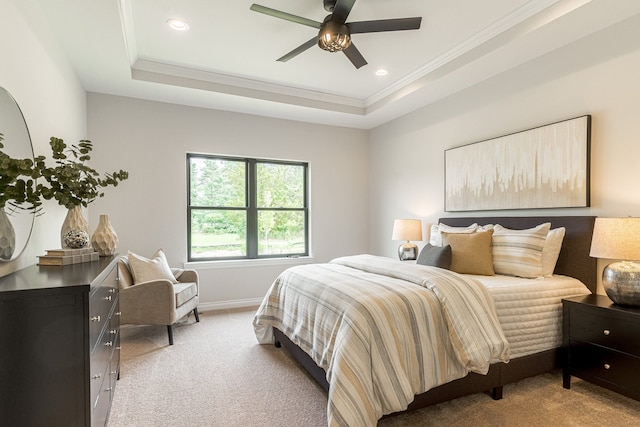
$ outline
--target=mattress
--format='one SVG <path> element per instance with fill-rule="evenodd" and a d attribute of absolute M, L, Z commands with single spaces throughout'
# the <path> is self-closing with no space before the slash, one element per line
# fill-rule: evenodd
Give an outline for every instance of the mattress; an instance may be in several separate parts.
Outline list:
<path fill-rule="evenodd" d="M 551 277 L 535 279 L 526 279 L 500 275 L 490 276 L 469 275 L 484 284 L 493 296 L 498 318 L 502 326 L 504 334 L 510 344 L 511 359 L 562 346 L 562 298 L 590 294 L 589 289 L 579 280 L 567 276 L 555 275 Z"/>

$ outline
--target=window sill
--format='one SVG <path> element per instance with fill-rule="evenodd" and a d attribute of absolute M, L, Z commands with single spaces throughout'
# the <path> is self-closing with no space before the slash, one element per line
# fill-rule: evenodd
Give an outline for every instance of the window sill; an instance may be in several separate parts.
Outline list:
<path fill-rule="evenodd" d="M 305 264 L 310 264 L 314 262 L 314 258 L 310 256 L 306 256 L 304 257 L 271 258 L 265 259 L 251 259 L 231 260 L 209 261 L 197 261 L 185 262 L 182 266 L 186 269 L 204 270 L 205 269 L 215 269 L 259 267 L 285 265 L 289 266 Z"/>

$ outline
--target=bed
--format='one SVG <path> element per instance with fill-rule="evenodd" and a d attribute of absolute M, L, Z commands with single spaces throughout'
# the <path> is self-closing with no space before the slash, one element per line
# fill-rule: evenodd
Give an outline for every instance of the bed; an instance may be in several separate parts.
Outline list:
<path fill-rule="evenodd" d="M 332 347 L 338 341 L 335 353 L 342 349 L 343 338 L 338 327 L 328 335 L 316 318 L 320 309 L 339 312 L 328 298 L 320 297 L 312 308 L 304 294 L 305 284 L 294 298 L 296 302 L 287 314 L 283 294 L 268 293 L 254 320 L 254 328 L 260 343 L 271 342 L 285 347 L 329 393 L 328 414 L 329 425 L 375 425 L 379 418 L 395 412 L 415 409 L 474 393 L 486 391 L 495 399 L 501 399 L 504 384 L 553 370 L 560 366 L 561 354 L 560 317 L 562 297 L 596 291 L 596 260 L 588 256 L 595 217 L 587 216 L 553 216 L 549 217 L 517 217 L 443 218 L 438 222 L 454 227 L 462 227 L 472 224 L 499 224 L 510 229 L 528 229 L 549 221 L 551 228 L 564 227 L 566 231 L 554 271 L 554 280 L 578 280 L 581 284 L 570 283 L 570 290 L 559 293 L 537 288 L 524 292 L 516 304 L 526 305 L 526 300 L 541 294 L 554 314 L 533 313 L 527 322 L 535 326 L 533 332 L 524 335 L 516 317 L 509 322 L 514 296 L 503 277 L 476 289 L 477 283 L 483 283 L 483 277 L 472 275 L 456 275 L 436 269 L 363 256 L 339 258 L 326 265 L 320 264 L 294 268 L 291 277 L 302 274 L 315 285 L 344 290 L 354 267 L 363 268 L 366 280 L 359 276 L 352 281 L 363 282 L 352 294 L 363 294 L 367 282 L 384 301 L 396 298 L 387 295 L 385 290 L 398 284 L 412 294 L 430 295 L 424 304 L 433 314 L 424 314 L 403 294 L 401 299 L 414 317 L 419 313 L 420 321 L 413 320 L 412 332 L 388 337 L 379 334 L 380 325 L 354 328 L 359 332 L 344 341 L 358 343 L 347 355 L 340 354 L 340 360 L 351 359 L 352 355 L 363 353 L 359 363 L 371 359 L 371 372 L 332 365 L 336 356 Z M 457 324 L 468 313 L 474 319 L 485 319 L 476 323 L 489 329 L 482 331 L 484 347 L 476 350 L 485 356 L 485 362 L 464 350 L 461 357 L 458 349 L 464 339 L 471 339 L 475 351 L 475 338 L 466 336 L 465 330 L 474 328 L 476 322 Z M 445 275 L 444 282 L 463 280 L 465 289 L 474 288 L 466 301 L 457 301 L 460 291 L 429 287 L 434 275 Z M 386 308 L 380 312 L 394 312 L 387 320 L 391 329 L 398 330 L 396 323 L 407 323 L 395 308 Z M 420 371 L 412 368 L 413 358 L 433 359 L 440 371 L 422 371 L 428 363 L 420 359 Z M 305 317 L 307 335 L 300 330 L 300 326 L 290 326 L 279 317 Z M 425 338 L 415 339 L 425 324 L 432 329 L 429 333 L 439 337 L 426 339 L 432 347 L 422 348 Z M 407 375 L 399 379 L 379 372 L 378 364 Z M 472 308 L 470 300 L 487 298 L 487 311 Z M 318 278 L 321 273 L 319 269 L 329 269 L 330 283 L 322 285 Z M 535 341 L 543 329 L 553 329 L 554 338 Z M 517 279 L 538 287 L 551 280 Z M 379 277 L 399 263 L 404 265 L 391 272 L 392 278 L 383 280 Z M 395 345 L 392 356 L 380 356 L 379 344 L 386 350 Z M 314 333 L 328 342 L 323 346 L 304 338 L 316 339 Z M 424 273 L 430 275 L 428 279 L 415 278 Z M 337 315 L 341 323 L 353 322 Z M 351 298 L 350 294 L 340 294 L 339 298 Z M 357 306 L 369 304 L 368 299 L 364 302 L 358 301 Z M 511 303 L 506 311 L 499 306 Z M 376 395 L 373 403 L 368 400 L 370 395 Z M 385 358 L 399 358 L 393 363 Z M 385 389 L 394 389 L 390 396 Z M 370 322 L 384 323 L 385 319 Z"/>

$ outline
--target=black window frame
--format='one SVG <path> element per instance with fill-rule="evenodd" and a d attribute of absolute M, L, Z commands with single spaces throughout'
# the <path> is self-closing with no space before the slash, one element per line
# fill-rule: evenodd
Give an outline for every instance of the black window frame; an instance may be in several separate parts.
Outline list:
<path fill-rule="evenodd" d="M 232 260 L 289 258 L 309 256 L 309 162 L 246 157 L 241 157 L 194 153 L 186 153 L 187 188 L 187 262 L 202 262 Z M 246 256 L 210 257 L 202 257 L 192 258 L 192 243 L 191 222 L 193 210 L 246 210 Z M 230 161 L 241 161 L 245 163 L 245 207 L 205 206 L 191 206 L 191 158 L 199 158 Z M 303 178 L 304 193 L 303 208 L 258 208 L 257 203 L 257 167 L 259 163 L 299 166 L 303 167 L 304 171 Z M 304 237 L 305 241 L 303 253 L 258 255 L 259 232 L 258 227 L 258 215 L 260 211 L 273 211 L 280 212 L 287 211 L 304 212 Z"/>

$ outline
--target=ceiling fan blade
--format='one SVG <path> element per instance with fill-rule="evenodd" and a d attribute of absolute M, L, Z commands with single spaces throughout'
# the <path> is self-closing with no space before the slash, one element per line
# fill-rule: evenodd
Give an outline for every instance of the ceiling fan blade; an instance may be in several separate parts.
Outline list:
<path fill-rule="evenodd" d="M 250 10 L 265 14 L 274 17 L 315 28 L 320 30 L 322 23 L 302 17 L 256 4 L 252 4 L 250 7 Z"/>
<path fill-rule="evenodd" d="M 308 49 L 316 45 L 317 45 L 317 37 L 314 37 L 280 58 L 276 61 L 285 62 L 293 58 Z"/>
<path fill-rule="evenodd" d="M 343 51 L 344 53 L 356 68 L 358 69 L 367 64 L 367 62 L 359 51 L 355 46 L 353 41 L 348 48 Z"/>
<path fill-rule="evenodd" d="M 422 17 L 415 17 L 411 18 L 388 19 L 368 21 L 352 22 L 346 24 L 352 34 L 391 31 L 410 30 L 415 30 L 420 28 Z"/>
<path fill-rule="evenodd" d="M 334 7 L 332 14 L 332 20 L 340 24 L 344 24 L 350 12 L 354 5 L 355 0 L 337 0 Z"/>

